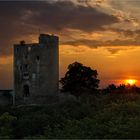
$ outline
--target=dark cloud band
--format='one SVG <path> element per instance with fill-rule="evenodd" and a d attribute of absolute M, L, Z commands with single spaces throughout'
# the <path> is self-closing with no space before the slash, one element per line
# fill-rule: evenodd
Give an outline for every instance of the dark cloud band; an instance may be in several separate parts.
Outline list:
<path fill-rule="evenodd" d="M 88 7 L 77 5 L 69 1 L 63 1 L 51 2 L 51 3 L 47 1 L 14 1 L 0 1 L 0 43 L 1 41 L 0 50 L 0 55 L 6 55 L 11 54 L 12 46 L 16 39 L 26 35 L 27 39 L 30 34 L 36 34 L 38 28 L 41 28 L 41 31 L 46 32 L 51 32 L 59 34 L 60 32 L 64 32 L 66 28 L 73 29 L 77 29 L 86 32 L 90 32 L 100 30 L 105 30 L 103 26 L 108 25 L 118 22 L 118 20 L 115 16 L 109 15 L 100 11 L 95 8 L 88 6 Z"/>

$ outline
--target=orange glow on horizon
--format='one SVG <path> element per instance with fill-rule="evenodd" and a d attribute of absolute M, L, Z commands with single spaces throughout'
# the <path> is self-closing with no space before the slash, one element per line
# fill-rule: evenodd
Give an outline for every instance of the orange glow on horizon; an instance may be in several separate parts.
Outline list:
<path fill-rule="evenodd" d="M 135 79 L 126 79 L 125 82 L 126 85 L 131 85 L 131 86 L 136 84 L 137 80 Z"/>

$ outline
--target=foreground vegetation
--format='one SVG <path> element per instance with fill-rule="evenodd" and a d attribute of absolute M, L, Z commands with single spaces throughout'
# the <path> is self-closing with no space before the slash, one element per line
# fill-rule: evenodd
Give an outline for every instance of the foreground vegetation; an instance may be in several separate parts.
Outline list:
<path fill-rule="evenodd" d="M 111 94 L 105 95 L 99 96 L 101 95 L 93 95 L 81 96 L 78 101 L 70 100 L 62 103 L 58 103 L 53 105 L 43 106 L 24 106 L 14 107 L 8 108 L 10 107 L 2 108 L 1 106 L 0 113 L 0 137 L 3 138 L 25 138 L 23 139 L 32 138 L 81 138 L 134 138 L 140 138 L 140 95 L 131 93 L 129 94 Z"/>
<path fill-rule="evenodd" d="M 118 138 L 122 139 L 123 138 L 128 139 L 133 138 L 140 138 L 140 89 L 134 85 L 130 86 L 121 85 L 117 87 L 113 84 L 102 90 L 98 89 L 100 79 L 97 79 L 98 74 L 97 71 L 85 66 L 80 63 L 76 62 L 69 65 L 68 70 L 64 77 L 59 81 L 62 85 L 62 90 L 65 94 L 69 93 L 76 97 L 74 98 L 67 98 L 67 100 L 56 103 L 52 105 L 40 106 L 27 106 L 5 107 L 0 107 L 0 138 L 14 138 L 12 139 L 20 138 L 25 139 L 29 138 L 48 139 L 54 138 L 55 139 L 61 138 L 74 139 L 90 138 L 95 139 L 105 138 L 106 139 L 110 138 L 113 139 Z"/>

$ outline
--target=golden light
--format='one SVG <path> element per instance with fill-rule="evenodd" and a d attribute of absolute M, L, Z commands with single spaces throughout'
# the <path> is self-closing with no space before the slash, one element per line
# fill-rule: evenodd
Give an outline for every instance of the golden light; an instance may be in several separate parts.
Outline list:
<path fill-rule="evenodd" d="M 135 79 L 126 79 L 125 82 L 125 84 L 130 85 L 131 85 L 131 86 L 136 84 L 137 80 Z"/>

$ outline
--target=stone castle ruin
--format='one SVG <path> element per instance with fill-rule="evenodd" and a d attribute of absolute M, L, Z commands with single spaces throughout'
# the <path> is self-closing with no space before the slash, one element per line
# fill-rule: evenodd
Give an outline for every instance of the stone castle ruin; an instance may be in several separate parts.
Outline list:
<path fill-rule="evenodd" d="M 13 98 L 14 104 L 45 104 L 49 102 L 51 102 L 56 99 L 58 91 L 59 85 L 59 47 L 58 49 L 59 43 L 59 39 L 57 36 L 45 34 L 40 34 L 38 43 L 28 44 L 27 44 L 23 41 L 22 41 L 18 44 L 14 45 L 14 94 Z"/>

